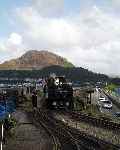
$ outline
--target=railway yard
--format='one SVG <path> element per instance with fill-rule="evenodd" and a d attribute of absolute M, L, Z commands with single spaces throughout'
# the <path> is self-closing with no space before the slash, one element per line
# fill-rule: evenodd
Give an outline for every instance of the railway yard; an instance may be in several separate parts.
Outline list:
<path fill-rule="evenodd" d="M 120 66 L 119 68 L 120 55 L 120 0 L 33 0 L 1 0 L 0 11 L 0 18 L 1 22 L 0 27 L 0 150 L 120 150 Z"/>
<path fill-rule="evenodd" d="M 89 106 L 92 104 L 96 105 L 97 111 L 101 114 L 95 116 L 91 113 L 86 111 L 72 110 L 65 109 L 53 110 L 46 109 L 43 105 L 43 98 L 40 96 L 38 96 L 38 108 L 33 111 L 31 100 L 31 95 L 30 93 L 20 97 L 22 103 L 18 104 L 16 111 L 12 113 L 12 117 L 16 118 L 17 126 L 12 130 L 12 134 L 9 138 L 8 136 L 6 142 L 3 146 L 3 150 L 30 150 L 69 150 L 120 150 L 120 122 L 110 118 L 105 117 L 109 114 L 103 117 L 103 113 L 100 110 L 97 105 L 97 99 L 95 102 L 96 96 L 96 92 L 94 92 L 91 97 L 91 103 Z"/>

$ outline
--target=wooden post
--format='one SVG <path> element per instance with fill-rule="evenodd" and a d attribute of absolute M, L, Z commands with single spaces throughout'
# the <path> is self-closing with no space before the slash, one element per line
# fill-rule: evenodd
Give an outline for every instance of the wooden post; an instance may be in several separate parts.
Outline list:
<path fill-rule="evenodd" d="M 76 122 L 76 130 L 77 128 L 77 120 Z"/>
<path fill-rule="evenodd" d="M 1 149 L 2 150 L 3 150 L 3 142 L 4 130 L 3 125 L 2 123 L 1 130 L 1 147 L 0 145 Z"/>
<path fill-rule="evenodd" d="M 92 94 L 91 96 L 92 93 L 90 91 L 90 103 L 91 105 Z"/>

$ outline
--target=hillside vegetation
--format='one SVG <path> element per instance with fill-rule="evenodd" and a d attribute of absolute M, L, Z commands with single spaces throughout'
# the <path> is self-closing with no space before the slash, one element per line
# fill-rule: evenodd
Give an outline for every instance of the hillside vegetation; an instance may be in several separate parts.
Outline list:
<path fill-rule="evenodd" d="M 94 73 L 86 69 L 79 67 L 81 68 L 68 68 L 57 66 L 49 66 L 51 67 L 47 67 L 40 70 L 1 70 L 0 73 L 0 78 L 17 78 L 21 79 L 28 78 L 40 78 L 49 76 L 51 73 L 55 73 L 57 75 L 65 75 L 67 78 L 72 80 L 72 81 L 89 82 L 105 81 L 109 80 L 108 76 L 101 74 Z"/>

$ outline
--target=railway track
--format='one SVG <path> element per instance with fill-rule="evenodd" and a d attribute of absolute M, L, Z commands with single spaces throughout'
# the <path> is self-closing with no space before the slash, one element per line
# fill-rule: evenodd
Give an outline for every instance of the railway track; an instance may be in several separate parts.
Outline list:
<path fill-rule="evenodd" d="M 41 114 L 40 116 L 38 111 L 35 111 L 34 114 L 35 119 L 34 117 L 35 121 L 39 122 L 40 124 L 45 130 L 50 137 L 51 137 L 53 146 L 53 150 L 60 150 L 61 149 L 61 145 L 58 138 L 55 136 L 54 135 L 50 129 L 48 127 L 45 122 L 45 119 L 43 122 L 43 118 L 44 119 L 42 115 Z"/>
<path fill-rule="evenodd" d="M 76 139 L 76 140 L 80 142 L 81 145 L 81 142 L 85 145 L 86 149 L 89 150 L 119 150 L 120 148 L 120 147 L 112 144 L 103 140 L 97 138 L 89 135 L 85 133 L 80 131 L 79 133 L 78 130 L 73 129 L 72 131 L 70 128 L 70 132 L 72 132 L 72 133 Z M 80 140 L 81 138 L 81 141 Z"/>
<path fill-rule="evenodd" d="M 56 148 L 58 150 L 58 149 L 63 150 L 119 150 L 119 147 L 111 144 L 111 143 L 106 142 L 89 135 L 86 134 L 74 128 L 72 128 L 68 126 L 61 121 L 56 119 L 52 116 L 50 112 L 38 110 L 37 113 L 37 119 L 40 123 L 44 124 L 45 128 L 51 132 L 49 133 L 53 135 L 56 140 L 57 137 Z"/>
<path fill-rule="evenodd" d="M 89 135 L 82 131 L 80 131 L 74 128 L 67 126 L 64 124 L 62 125 L 65 126 L 66 130 L 69 131 L 80 145 L 81 146 L 82 144 L 82 149 L 89 150 L 119 150 L 120 148 L 120 147 L 109 142 L 107 142 L 105 141 L 90 135 Z M 59 124 L 61 124 L 61 120 L 60 122 L 58 121 Z"/>
<path fill-rule="evenodd" d="M 59 125 L 58 125 L 56 121 L 51 118 L 45 111 L 39 111 L 41 110 L 37 111 L 37 116 L 36 114 L 37 120 L 37 122 L 38 120 L 41 125 L 42 123 L 42 126 L 48 131 L 46 132 L 50 131 L 48 132 L 52 135 L 52 139 L 54 136 L 55 141 L 54 139 L 54 146 L 55 150 L 80 150 L 78 143 L 76 141 L 70 132 L 67 131 Z"/>
<path fill-rule="evenodd" d="M 62 113 L 68 116 L 72 119 L 76 121 L 81 121 L 91 124 L 91 125 L 103 128 L 110 130 L 112 130 L 114 132 L 119 134 L 120 132 L 120 124 L 118 123 L 113 122 L 109 120 L 106 118 L 97 118 L 84 113 L 79 112 L 78 114 L 78 112 L 70 111 L 62 111 Z"/>

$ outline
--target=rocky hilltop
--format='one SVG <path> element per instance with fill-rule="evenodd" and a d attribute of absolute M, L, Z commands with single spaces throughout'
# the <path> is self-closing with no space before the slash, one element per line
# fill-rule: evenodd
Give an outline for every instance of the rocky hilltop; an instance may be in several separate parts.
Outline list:
<path fill-rule="evenodd" d="M 46 67 L 55 65 L 65 67 L 74 67 L 74 65 L 66 60 L 66 59 L 53 53 L 46 51 L 42 51 L 32 50 L 25 53 L 25 54 L 20 57 L 16 59 L 13 59 L 9 61 L 5 61 L 4 63 L 0 64 L 0 70 L 38 70 Z"/>

